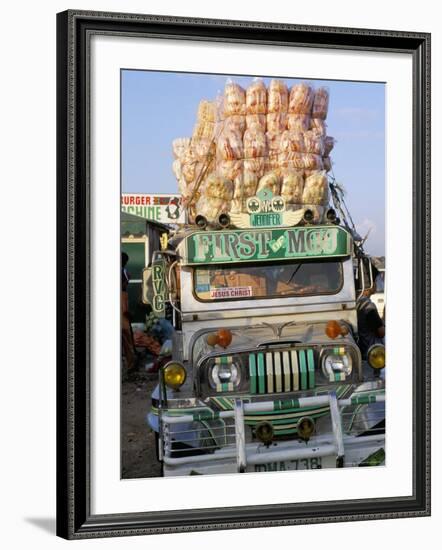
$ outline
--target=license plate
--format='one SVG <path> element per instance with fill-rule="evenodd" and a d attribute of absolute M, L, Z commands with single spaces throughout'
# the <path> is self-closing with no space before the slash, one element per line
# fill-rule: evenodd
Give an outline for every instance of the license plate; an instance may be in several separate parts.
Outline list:
<path fill-rule="evenodd" d="M 315 457 L 271 462 L 263 464 L 254 464 L 254 472 L 268 472 L 277 471 L 300 470 L 310 470 L 336 467 L 336 458 L 332 456 L 328 456 L 324 457 Z"/>

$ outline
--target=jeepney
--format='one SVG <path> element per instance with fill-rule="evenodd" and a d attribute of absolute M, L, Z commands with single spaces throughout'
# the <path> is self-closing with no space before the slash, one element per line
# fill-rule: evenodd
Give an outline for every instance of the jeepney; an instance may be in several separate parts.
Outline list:
<path fill-rule="evenodd" d="M 152 396 L 152 405 L 147 420 L 157 435 L 157 453 L 165 476 L 383 465 L 385 460 L 385 379 L 384 375 L 385 353 L 382 345 L 373 346 L 363 360 L 358 345 L 356 300 L 367 279 L 363 272 L 370 264 L 355 244 L 348 228 L 342 226 L 331 208 L 324 217 L 325 223 L 315 224 L 311 210 L 287 212 L 278 198 L 260 195 L 247 214 L 220 217 L 219 224 L 210 226 L 204 219 L 196 219 L 196 225 L 181 228 L 156 255 L 152 267 L 144 273 L 144 296 L 160 316 L 165 302 L 170 302 L 174 311 L 173 359 L 160 371 L 159 383 Z"/>

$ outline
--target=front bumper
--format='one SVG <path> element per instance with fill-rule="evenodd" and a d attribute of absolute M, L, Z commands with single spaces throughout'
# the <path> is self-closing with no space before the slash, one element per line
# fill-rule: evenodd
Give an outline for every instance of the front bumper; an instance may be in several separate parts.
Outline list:
<path fill-rule="evenodd" d="M 163 462 L 164 475 L 171 476 L 198 474 L 261 471 L 272 469 L 302 469 L 318 463 L 323 467 L 345 467 L 382 464 L 383 459 L 371 462 L 366 460 L 385 447 L 385 436 L 379 429 L 373 430 L 374 425 L 379 426 L 384 420 L 384 407 L 385 395 L 382 391 L 354 392 L 349 398 L 338 399 L 335 393 L 293 399 L 253 402 L 245 402 L 240 398 L 234 398 L 232 410 L 216 411 L 205 408 L 186 410 L 162 411 L 159 417 L 160 439 L 159 455 Z M 299 415 L 308 416 L 309 411 L 326 408 L 329 414 L 318 420 L 323 423 L 320 431 L 306 442 L 294 438 L 288 441 L 274 440 L 269 446 L 250 439 L 250 431 L 244 420 L 252 415 L 262 415 L 263 419 L 272 418 L 272 414 L 294 411 L 300 411 Z"/>

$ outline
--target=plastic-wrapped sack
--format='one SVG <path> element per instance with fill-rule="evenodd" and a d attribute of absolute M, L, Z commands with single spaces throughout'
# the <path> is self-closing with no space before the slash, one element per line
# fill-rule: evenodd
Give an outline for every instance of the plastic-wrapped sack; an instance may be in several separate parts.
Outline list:
<path fill-rule="evenodd" d="M 313 103 L 312 112 L 312 118 L 318 118 L 324 120 L 326 119 L 328 110 L 329 102 L 329 93 L 328 89 L 324 87 L 321 87 L 316 90 Z"/>
<path fill-rule="evenodd" d="M 309 153 L 302 153 L 302 158 L 303 168 L 307 170 L 322 170 L 323 166 L 323 163 L 322 158 L 320 155 Z"/>
<path fill-rule="evenodd" d="M 216 146 L 214 141 L 207 139 L 202 138 L 198 139 L 192 139 L 191 146 L 194 153 L 197 159 L 202 160 L 206 160 L 209 156 L 211 157 L 215 156 L 216 150 Z"/>
<path fill-rule="evenodd" d="M 272 79 L 269 86 L 268 90 L 267 113 L 274 113 L 287 112 L 288 108 L 288 90 L 287 86 L 283 81 Z"/>
<path fill-rule="evenodd" d="M 245 90 L 240 86 L 232 81 L 228 80 L 225 86 L 224 93 L 224 116 L 227 117 L 233 115 L 246 115 L 246 97 Z"/>
<path fill-rule="evenodd" d="M 212 101 L 203 100 L 199 102 L 197 117 L 198 121 L 205 121 L 214 123 L 216 120 L 216 104 Z"/>
<path fill-rule="evenodd" d="M 198 121 L 195 125 L 193 130 L 192 137 L 196 139 L 212 139 L 214 135 L 215 125 L 214 123 L 206 121 Z"/>
<path fill-rule="evenodd" d="M 195 207 L 195 214 L 204 216 L 209 222 L 217 221 L 219 214 L 224 211 L 223 208 L 225 208 L 226 203 L 223 199 L 215 198 L 211 198 L 206 196 L 202 196 L 198 201 Z"/>
<path fill-rule="evenodd" d="M 176 159 L 180 159 L 183 155 L 185 151 L 190 145 L 190 138 L 178 138 L 174 140 L 173 139 L 172 146 L 173 154 Z"/>
<path fill-rule="evenodd" d="M 304 83 L 293 85 L 290 92 L 288 112 L 295 114 L 299 114 L 310 115 L 312 109 L 314 97 L 314 92 L 311 86 Z"/>
<path fill-rule="evenodd" d="M 234 198 L 231 203 L 231 210 L 229 210 L 233 213 L 240 213 L 245 212 L 247 211 L 246 204 L 246 199 L 239 198 L 237 199 Z"/>
<path fill-rule="evenodd" d="M 281 166 L 280 165 L 278 158 L 278 153 L 269 153 L 268 157 L 265 158 L 264 162 L 265 166 L 264 171 L 265 174 L 270 173 L 275 173 L 279 175 Z"/>
<path fill-rule="evenodd" d="M 187 183 L 191 183 L 196 181 L 200 179 L 204 174 L 204 177 L 215 169 L 215 163 L 214 159 L 209 161 L 205 160 L 204 161 L 184 162 L 181 163 L 181 168 L 182 174 Z"/>
<path fill-rule="evenodd" d="M 181 197 L 185 198 L 189 196 L 188 191 L 188 185 L 184 178 L 183 177 L 178 180 L 177 179 L 178 188 L 178 192 L 183 196 Z"/>
<path fill-rule="evenodd" d="M 204 181 L 195 180 L 191 182 L 183 184 L 179 184 L 179 190 L 182 195 L 184 205 L 187 205 L 191 198 L 194 205 L 198 201 L 200 197 L 204 196 L 205 193 L 204 188 Z"/>
<path fill-rule="evenodd" d="M 304 132 L 309 130 L 310 126 L 310 116 L 308 115 L 292 114 L 288 114 L 287 119 L 287 128 L 292 131 L 299 132 Z"/>
<path fill-rule="evenodd" d="M 284 112 L 280 112 L 276 113 L 271 113 L 267 114 L 266 119 L 267 127 L 267 131 L 271 133 L 281 133 L 286 129 L 287 125 L 287 114 Z"/>
<path fill-rule="evenodd" d="M 174 174 L 178 182 L 182 177 L 181 161 L 177 159 L 172 163 L 172 170 Z"/>
<path fill-rule="evenodd" d="M 330 153 L 334 147 L 336 141 L 333 137 L 329 136 L 325 136 L 324 139 L 324 150 L 323 154 L 326 158 L 327 157 L 331 154 Z"/>
<path fill-rule="evenodd" d="M 269 154 L 274 153 L 278 153 L 280 149 L 281 134 L 279 133 L 271 132 L 267 132 L 266 134 L 267 146 Z"/>
<path fill-rule="evenodd" d="M 206 197 L 213 198 L 217 198 L 222 199 L 225 201 L 229 201 L 233 198 L 234 186 L 233 182 L 214 173 L 212 173 L 206 178 L 204 188 L 204 193 Z"/>
<path fill-rule="evenodd" d="M 267 92 L 266 87 L 262 80 L 256 77 L 246 91 L 246 110 L 247 114 L 265 114 L 267 111 Z"/>
<path fill-rule="evenodd" d="M 182 158 L 181 163 L 181 172 L 187 183 L 194 181 L 196 178 L 197 174 L 199 174 L 200 164 L 192 151 L 187 151 Z"/>
<path fill-rule="evenodd" d="M 265 133 L 261 131 L 258 127 L 255 127 L 250 129 L 245 132 L 243 140 L 244 148 L 244 158 L 249 159 L 253 158 L 257 158 L 266 156 L 267 152 L 267 143 Z"/>
<path fill-rule="evenodd" d="M 304 140 L 305 152 L 309 153 L 313 153 L 319 155 L 324 155 L 324 140 L 323 136 L 317 133 L 318 132 L 309 131 L 304 133 Z"/>
<path fill-rule="evenodd" d="M 257 190 L 257 193 L 262 190 L 266 189 L 271 191 L 274 197 L 280 195 L 281 185 L 281 179 L 279 175 L 275 172 L 270 172 L 262 177 L 259 182 Z"/>
<path fill-rule="evenodd" d="M 323 167 L 326 172 L 327 172 L 331 171 L 332 167 L 332 162 L 330 158 L 330 157 L 326 156 L 328 157 L 323 157 Z"/>
<path fill-rule="evenodd" d="M 232 131 L 237 133 L 242 137 L 246 128 L 246 117 L 243 115 L 233 115 L 225 118 L 223 122 L 223 126 L 222 131 Z"/>
<path fill-rule="evenodd" d="M 266 132 L 266 115 L 264 114 L 249 114 L 247 115 L 246 116 L 246 125 L 247 129 L 251 129 L 257 127 L 263 131 L 264 132 Z"/>
<path fill-rule="evenodd" d="M 288 131 L 289 130 L 282 132 L 279 144 L 279 153 L 300 152 L 304 152 L 305 148 L 304 139 L 304 135 L 303 133 Z"/>
<path fill-rule="evenodd" d="M 327 205 L 329 197 L 328 192 L 329 192 L 328 181 L 325 171 L 318 171 L 306 178 L 304 188 L 302 199 L 302 204 L 316 205 L 320 205 L 324 206 Z"/>
<path fill-rule="evenodd" d="M 266 168 L 266 161 L 267 157 L 260 157 L 262 158 L 248 159 L 244 159 L 244 177 L 246 177 L 246 174 L 251 176 L 255 176 L 259 179 L 265 174 Z"/>
<path fill-rule="evenodd" d="M 327 126 L 323 119 L 317 118 L 311 118 L 310 123 L 310 129 L 314 131 L 323 136 L 326 136 L 327 132 Z"/>
<path fill-rule="evenodd" d="M 295 152 L 291 151 L 287 151 L 282 153 L 279 153 L 278 158 L 279 167 L 282 174 L 286 170 L 292 170 L 296 171 L 305 169 L 304 162 L 304 153 Z"/>
<path fill-rule="evenodd" d="M 242 199 L 250 197 L 255 196 L 258 184 L 259 178 L 253 173 L 244 171 L 244 175 L 242 181 L 236 180 L 235 185 L 233 199 Z"/>
<path fill-rule="evenodd" d="M 287 203 L 296 204 L 302 202 L 303 191 L 304 187 L 304 177 L 302 171 L 288 171 L 283 173 L 281 189 L 281 195 Z"/>
<path fill-rule="evenodd" d="M 244 161 L 241 160 L 217 161 L 217 174 L 229 180 L 233 181 L 239 177 L 242 177 L 243 171 L 243 162 Z"/>
<path fill-rule="evenodd" d="M 240 133 L 233 131 L 225 130 L 221 135 L 218 140 L 217 145 L 217 158 L 220 160 L 229 160 L 242 159 L 244 155 L 243 142 Z"/>

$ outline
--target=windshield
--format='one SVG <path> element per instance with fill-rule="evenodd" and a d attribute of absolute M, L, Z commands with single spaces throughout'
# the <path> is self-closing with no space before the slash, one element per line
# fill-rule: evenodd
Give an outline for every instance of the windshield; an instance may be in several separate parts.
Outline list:
<path fill-rule="evenodd" d="M 234 300 L 265 298 L 275 298 L 285 296 L 301 296 L 337 293 L 342 287 L 342 265 L 340 261 L 329 261 L 323 262 L 314 261 L 310 262 L 298 262 L 279 264 L 220 265 L 199 267 L 194 269 L 194 291 L 197 299 L 201 301 Z"/>

